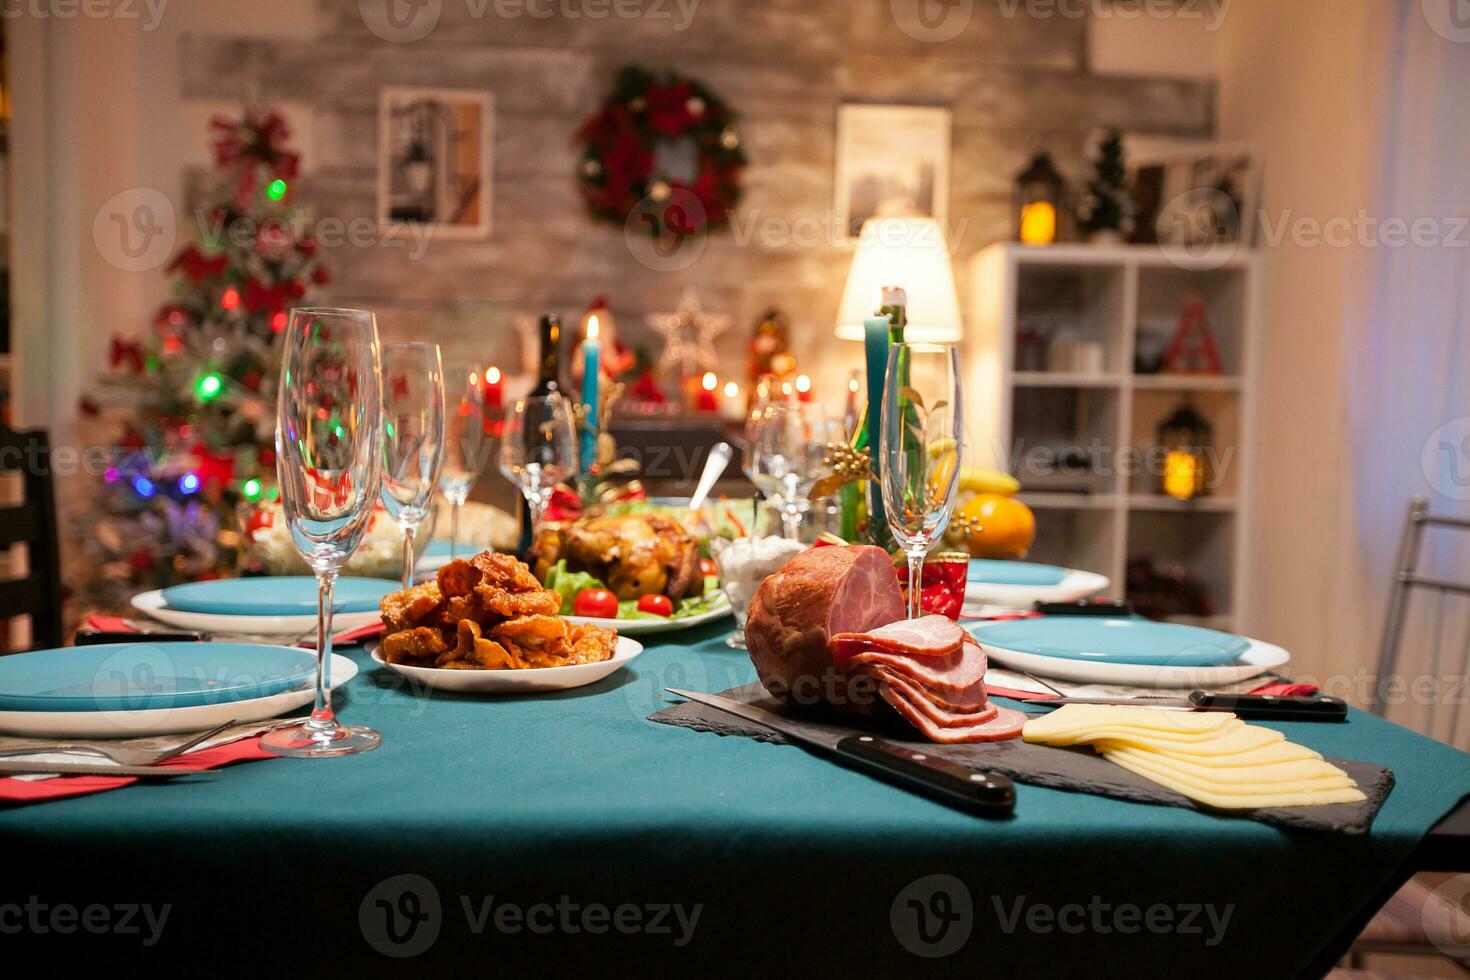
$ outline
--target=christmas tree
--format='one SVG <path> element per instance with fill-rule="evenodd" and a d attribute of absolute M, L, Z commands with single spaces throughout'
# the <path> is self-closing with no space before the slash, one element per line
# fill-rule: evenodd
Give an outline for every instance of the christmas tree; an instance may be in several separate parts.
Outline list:
<path fill-rule="evenodd" d="M 1111 231 L 1125 238 L 1132 233 L 1135 208 L 1127 188 L 1127 179 L 1122 138 L 1118 131 L 1112 129 L 1099 145 L 1093 173 L 1087 184 L 1086 197 L 1078 211 L 1079 227 L 1088 237 Z"/>
<path fill-rule="evenodd" d="M 110 347 L 110 374 L 102 380 L 97 396 L 83 399 L 83 414 L 98 416 L 104 406 L 121 408 L 121 432 L 117 451 L 91 499 L 82 502 L 87 519 L 75 521 L 84 560 L 72 563 L 81 579 L 70 584 L 81 609 L 120 608 L 138 590 L 229 574 L 235 568 L 240 540 L 237 506 L 274 496 L 275 392 L 279 370 L 279 335 L 285 330 L 290 309 L 302 303 L 312 286 L 327 282 L 314 239 L 304 231 L 291 195 L 300 157 L 288 148 L 289 129 L 280 113 L 247 111 L 242 118 L 212 120 L 212 149 L 217 170 L 209 181 L 207 204 L 196 212 L 199 240 L 184 246 L 166 267 L 174 280 L 172 294 L 144 338 L 113 337 Z"/>

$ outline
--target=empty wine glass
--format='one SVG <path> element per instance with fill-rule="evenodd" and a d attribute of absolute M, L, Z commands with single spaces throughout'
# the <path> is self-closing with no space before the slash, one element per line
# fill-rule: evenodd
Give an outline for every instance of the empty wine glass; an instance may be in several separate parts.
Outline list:
<path fill-rule="evenodd" d="M 450 560 L 457 558 L 461 509 L 485 465 L 493 422 L 488 407 L 485 367 L 476 364 L 449 368 L 446 374 L 445 385 L 449 408 L 446 424 L 445 450 L 439 486 L 450 506 Z"/>
<path fill-rule="evenodd" d="M 909 560 L 909 618 L 919 617 L 923 559 L 949 523 L 957 489 L 962 445 L 962 399 L 958 351 L 952 344 L 894 344 L 890 349 L 884 385 L 880 467 L 883 499 L 889 526 Z"/>
<path fill-rule="evenodd" d="M 383 470 L 380 496 L 388 512 L 403 529 L 403 542 L 402 587 L 412 586 L 415 532 L 427 515 L 438 482 L 444 454 L 445 434 L 445 395 L 439 346 L 429 342 L 387 343 L 382 350 L 383 404 Z"/>
<path fill-rule="evenodd" d="M 327 757 L 367 751 L 379 745 L 381 735 L 369 728 L 338 725 L 330 703 L 330 662 L 332 650 L 333 587 L 342 566 L 358 548 L 370 519 L 380 478 L 381 401 L 378 341 L 374 316 L 366 311 L 298 308 L 291 313 L 286 330 L 277 411 L 276 452 L 282 506 L 292 540 L 318 579 L 317 661 L 314 710 L 302 723 L 270 732 L 261 739 L 262 746 L 276 754 L 299 757 Z"/>
<path fill-rule="evenodd" d="M 748 428 L 744 468 L 750 478 L 761 491 L 774 500 L 780 509 L 785 538 L 797 540 L 803 514 L 810 508 L 808 494 L 822 471 L 831 429 L 818 404 L 789 400 L 775 403 L 763 409 Z"/>
<path fill-rule="evenodd" d="M 500 450 L 500 470 L 510 482 L 519 488 L 531 510 L 533 532 L 538 530 L 557 483 L 575 476 L 578 466 L 577 442 L 571 404 L 557 392 L 546 395 L 532 396 L 518 400 L 506 422 Z"/>

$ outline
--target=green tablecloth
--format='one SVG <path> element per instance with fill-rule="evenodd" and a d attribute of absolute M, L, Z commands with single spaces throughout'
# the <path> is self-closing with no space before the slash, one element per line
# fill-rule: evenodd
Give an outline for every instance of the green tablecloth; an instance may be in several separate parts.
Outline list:
<path fill-rule="evenodd" d="M 32 945 L 52 955 L 107 950 L 151 963 L 188 956 L 211 971 L 299 970 L 313 964 L 356 974 L 458 968 L 488 971 L 623 965 L 660 974 L 674 967 L 728 975 L 768 967 L 827 975 L 938 966 L 980 970 L 991 976 L 1054 975 L 1071 966 L 1090 976 L 1292 976 L 1372 898 L 1431 825 L 1470 790 L 1470 757 L 1358 712 L 1348 725 L 1284 725 L 1290 737 L 1327 753 L 1388 764 L 1400 781 L 1367 838 L 1297 835 L 1254 822 L 1019 785 L 1016 818 L 999 822 L 973 818 L 792 748 L 649 723 L 664 685 L 717 691 L 753 679 L 747 658 L 719 643 L 729 621 L 652 644 L 635 666 L 587 689 L 542 696 L 481 699 L 413 691 L 357 653 L 365 669 L 349 686 L 342 715 L 382 731 L 383 747 L 364 756 L 316 762 L 273 760 L 234 767 L 202 782 L 158 784 L 0 812 L 0 930 L 7 950 Z M 142 934 L 39 933 L 6 910 L 33 898 L 38 909 L 169 905 L 157 943 Z M 956 947 L 946 959 L 919 958 Z"/>

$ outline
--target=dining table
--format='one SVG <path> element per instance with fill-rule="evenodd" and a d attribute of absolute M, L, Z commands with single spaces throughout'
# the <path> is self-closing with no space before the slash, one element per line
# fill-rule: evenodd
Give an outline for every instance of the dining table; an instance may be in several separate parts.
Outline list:
<path fill-rule="evenodd" d="M 382 746 L 359 756 L 318 760 L 275 758 L 104 793 L 0 809 L 0 933 L 14 963 L 86 962 L 233 973 L 317 972 L 348 976 L 402 975 L 403 970 L 521 973 L 598 969 L 659 975 L 866 975 L 941 968 L 987 976 L 1290 977 L 1324 975 L 1379 906 L 1415 871 L 1470 872 L 1470 756 L 1358 709 L 1340 724 L 1281 723 L 1288 737 L 1330 756 L 1376 762 L 1393 770 L 1396 784 L 1366 835 L 1307 832 L 1228 815 L 1019 784 L 1011 816 L 978 816 L 907 791 L 798 747 L 691 730 L 649 720 L 674 700 L 666 688 L 719 692 L 756 679 L 747 654 L 724 645 L 730 620 L 652 637 L 632 665 L 588 687 L 517 696 L 458 695 L 424 688 L 374 662 L 363 648 L 343 650 L 361 669 L 335 696 L 341 718 L 379 730 Z"/>

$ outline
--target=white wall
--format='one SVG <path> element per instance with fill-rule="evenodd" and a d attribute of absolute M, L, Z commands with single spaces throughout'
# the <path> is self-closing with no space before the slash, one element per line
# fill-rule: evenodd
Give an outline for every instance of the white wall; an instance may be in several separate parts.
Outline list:
<path fill-rule="evenodd" d="M 1365 248 L 1301 245 L 1289 236 L 1279 244 L 1261 241 L 1267 270 L 1266 325 L 1261 362 L 1253 563 L 1248 631 L 1291 649 L 1296 673 L 1322 675 L 1372 663 L 1387 582 L 1364 574 L 1353 509 L 1354 474 L 1349 443 L 1345 329 L 1362 308 L 1361 285 L 1374 258 Z M 1261 147 L 1265 163 L 1264 210 L 1274 228 L 1284 219 L 1322 221 L 1372 207 L 1378 185 L 1391 7 L 1382 0 L 1234 0 L 1221 31 L 1219 85 L 1221 138 L 1253 140 Z"/>
<path fill-rule="evenodd" d="M 1098 6 L 1100 14 L 1089 21 L 1087 32 L 1089 68 L 1096 73 L 1141 76 L 1212 78 L 1217 74 L 1220 31 L 1228 17 L 1232 0 L 1215 0 L 1182 6 L 1167 16 L 1147 16 L 1142 5 L 1127 4 L 1117 7 Z"/>

